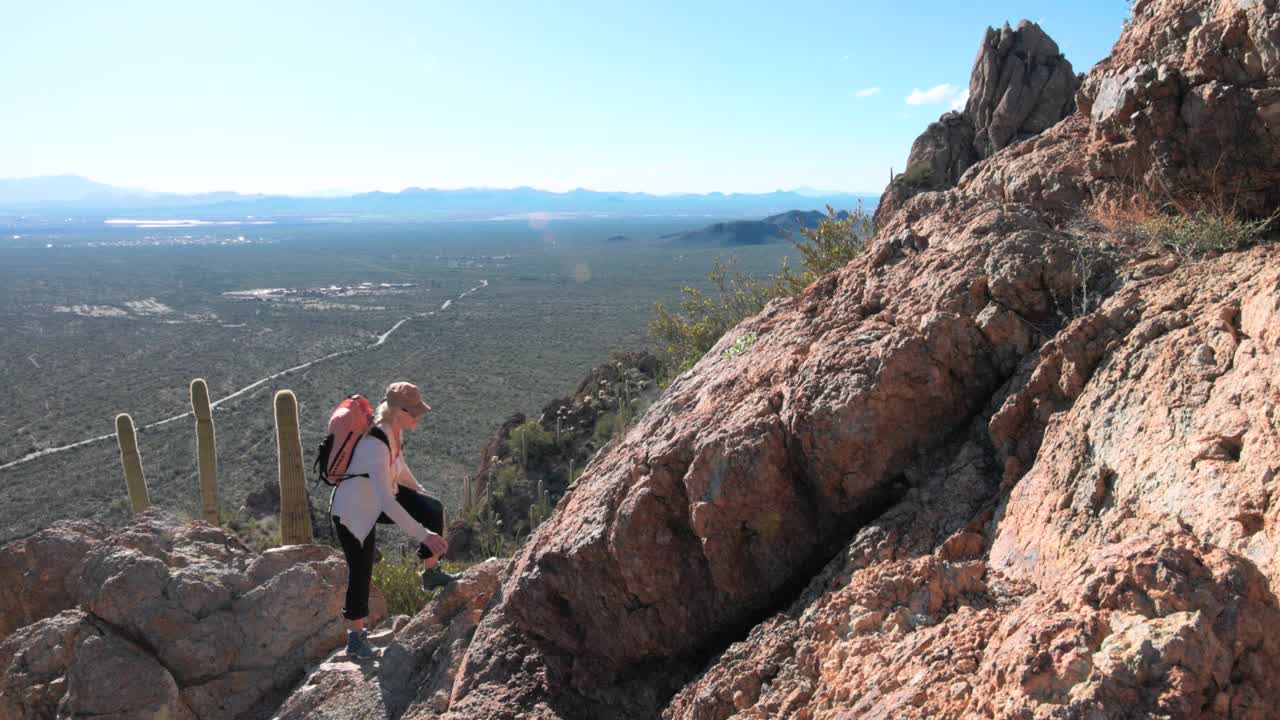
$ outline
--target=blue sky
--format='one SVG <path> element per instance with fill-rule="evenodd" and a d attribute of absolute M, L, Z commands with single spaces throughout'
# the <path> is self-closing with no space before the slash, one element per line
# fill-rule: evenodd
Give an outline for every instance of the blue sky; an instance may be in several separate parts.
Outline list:
<path fill-rule="evenodd" d="M 75 172 L 111 184 L 165 191 L 289 192 L 481 186 L 679 192 L 758 192 L 799 187 L 878 193 L 893 166 L 901 170 L 912 139 L 965 89 L 984 28 L 1025 18 L 1042 23 L 1078 71 L 1084 71 L 1108 53 L 1129 10 L 1125 0 L 1007 0 L 856 2 L 651 0 L 637 3 L 543 2 L 237 2 L 19 2 L 0 3 L 0 94 L 0 178 Z"/>

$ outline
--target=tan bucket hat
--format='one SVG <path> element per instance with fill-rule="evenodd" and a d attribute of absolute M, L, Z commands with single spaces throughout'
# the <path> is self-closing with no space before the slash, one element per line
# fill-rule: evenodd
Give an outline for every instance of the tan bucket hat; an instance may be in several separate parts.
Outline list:
<path fill-rule="evenodd" d="M 431 410 L 430 406 L 423 401 L 418 387 L 412 383 L 404 382 L 397 382 L 389 385 L 386 390 L 385 401 L 390 405 L 404 410 L 414 416 L 419 417 Z"/>

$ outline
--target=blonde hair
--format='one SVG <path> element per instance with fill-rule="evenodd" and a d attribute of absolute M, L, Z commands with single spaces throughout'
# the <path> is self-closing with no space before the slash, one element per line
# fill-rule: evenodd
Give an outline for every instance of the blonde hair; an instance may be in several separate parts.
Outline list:
<path fill-rule="evenodd" d="M 388 401 L 384 400 L 376 407 L 374 415 L 374 425 L 381 424 L 386 420 L 390 420 L 392 412 L 397 411 L 405 412 L 401 408 L 389 405 Z"/>

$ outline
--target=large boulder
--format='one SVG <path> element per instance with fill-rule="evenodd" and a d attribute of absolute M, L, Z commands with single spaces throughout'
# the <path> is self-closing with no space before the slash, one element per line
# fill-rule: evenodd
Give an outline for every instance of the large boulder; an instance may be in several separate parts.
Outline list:
<path fill-rule="evenodd" d="M 1092 119 L 1090 169 L 1093 176 L 1157 189 L 1171 202 L 1207 194 L 1217 196 L 1221 204 L 1265 217 L 1280 201 L 1280 46 L 1280 24 L 1274 0 L 1140 0 L 1133 4 L 1134 22 L 1109 57 L 1096 67 L 1080 91 L 1080 107 Z"/>
<path fill-rule="evenodd" d="M 1256 564 L 1280 590 L 1280 541 L 1272 499 L 1280 466 L 1280 258 L 1275 248 L 1262 248 L 1177 271 L 1116 297 L 1095 314 L 1076 323 L 1046 346 L 1025 387 L 1010 397 L 992 420 L 993 437 L 1013 468 L 1029 468 L 1011 494 L 991 550 L 991 563 L 1010 576 L 1041 582 L 1118 539 L 1178 527 Z M 1051 428 L 1041 444 L 1025 441 Z"/>
<path fill-rule="evenodd" d="M 75 606 L 75 571 L 90 546 L 105 537 L 109 531 L 105 525 L 90 521 L 59 521 L 27 538 L 0 547 L 0 641 L 18 628 Z"/>
<path fill-rule="evenodd" d="M 681 376 L 629 434 L 594 462 L 518 559 L 500 601 L 482 622 L 454 692 L 453 717 L 507 717 L 549 706 L 563 717 L 651 717 L 697 671 L 701 658 L 769 613 L 847 542 L 857 527 L 899 500 L 907 485 L 903 469 L 922 450 L 939 447 L 980 412 L 1017 368 L 1016 359 L 1033 348 L 1039 328 L 1053 327 L 1058 306 L 1084 281 L 1072 273 L 1075 241 L 1029 213 L 968 205 L 942 209 L 917 225 L 911 241 L 888 241 L 791 301 L 776 303 L 729 334 L 691 371 Z M 758 338 L 747 352 L 730 356 L 724 350 L 749 332 Z"/>
<path fill-rule="evenodd" d="M 21 628 L 0 646 L 0 686 L 30 688 L 1 704 L 0 717 L 47 718 L 46 709 L 57 706 L 59 713 L 116 717 L 175 717 L 234 718 L 272 708 L 306 670 L 343 643 L 345 622 L 340 615 L 348 572 L 340 553 L 326 546 L 302 545 L 278 548 L 259 554 L 246 548 L 233 533 L 198 522 L 183 523 L 155 510 L 138 516 L 132 524 L 88 547 L 77 560 L 76 571 L 68 580 L 77 608 Z M 377 592 L 371 599 L 374 623 L 385 615 L 385 603 Z"/>
<path fill-rule="evenodd" d="M 87 614 L 77 610 L 68 610 L 23 627 L 0 642 L 0 668 L 4 671 L 0 678 L 0 720 L 20 720 L 26 718 L 50 718 L 55 716 L 59 705 L 66 695 L 67 683 L 66 676 L 82 637 L 87 633 L 96 633 L 103 629 L 95 625 Z"/>
<path fill-rule="evenodd" d="M 663 713 L 666 718 L 875 717 L 936 718 L 1172 717 L 1267 717 L 1280 699 L 1280 643 L 1262 629 L 1280 618 L 1273 590 L 1280 575 L 1270 508 L 1280 456 L 1280 355 L 1280 248 L 1264 248 L 1159 275 L 1120 293 L 1061 332 L 954 444 L 904 468 L 912 489 L 897 506 L 861 530 L 849 547 L 812 580 L 799 599 L 728 648 L 703 675 L 682 690 Z"/>

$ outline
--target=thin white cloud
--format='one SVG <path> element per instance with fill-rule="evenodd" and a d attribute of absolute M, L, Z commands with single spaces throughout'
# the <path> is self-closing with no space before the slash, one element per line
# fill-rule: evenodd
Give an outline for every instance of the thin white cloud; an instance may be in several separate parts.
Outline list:
<path fill-rule="evenodd" d="M 967 89 L 954 99 L 950 106 L 950 110 L 961 111 L 964 109 L 970 94 L 968 89 Z"/>
<path fill-rule="evenodd" d="M 856 97 L 863 98 L 873 96 L 881 92 L 881 87 L 871 87 L 859 90 L 855 93 Z"/>
<path fill-rule="evenodd" d="M 958 97 L 965 91 L 948 83 L 944 83 L 925 90 L 915 88 L 906 99 L 906 103 L 910 105 L 950 104 L 955 102 Z"/>

